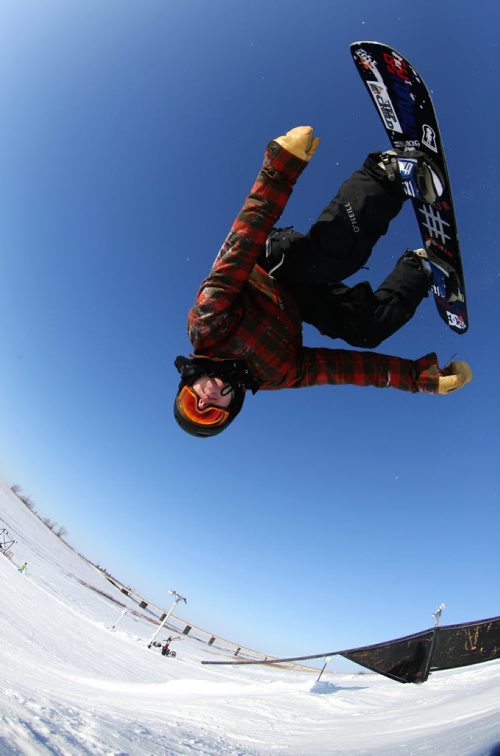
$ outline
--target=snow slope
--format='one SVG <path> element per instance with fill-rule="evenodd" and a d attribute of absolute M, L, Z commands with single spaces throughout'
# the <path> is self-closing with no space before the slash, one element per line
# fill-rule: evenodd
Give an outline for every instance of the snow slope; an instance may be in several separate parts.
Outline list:
<path fill-rule="evenodd" d="M 187 637 L 173 642 L 177 658 L 166 658 L 146 646 L 156 627 L 143 616 L 127 614 L 112 631 L 125 603 L 137 607 L 82 558 L 57 538 L 4 486 L 0 485 L 0 528 L 6 527 L 18 541 L 13 548 L 15 563 L 28 562 L 27 575 L 19 574 L 14 563 L 0 556 L 0 755 L 7 756 L 22 754 L 267 754 L 272 752 L 294 754 L 500 754 L 500 661 L 433 675 L 424 686 L 402 685 L 375 675 L 326 674 L 316 684 L 317 673 L 258 667 L 205 667 L 199 662 L 221 653 Z"/>

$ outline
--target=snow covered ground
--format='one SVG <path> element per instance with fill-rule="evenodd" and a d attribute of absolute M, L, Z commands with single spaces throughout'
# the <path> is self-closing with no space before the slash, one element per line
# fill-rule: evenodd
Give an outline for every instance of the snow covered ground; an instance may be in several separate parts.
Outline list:
<path fill-rule="evenodd" d="M 259 667 L 205 667 L 200 660 L 213 658 L 217 651 L 187 637 L 172 643 L 178 657 L 168 659 L 146 645 L 156 628 L 139 616 L 125 615 L 115 630 L 110 629 L 122 613 L 119 603 L 134 605 L 83 559 L 64 544 L 13 496 L 6 485 L 0 485 L 0 528 L 6 527 L 18 541 L 13 548 L 15 563 L 28 562 L 28 574 L 19 574 L 14 563 L 0 556 L 0 756 L 35 754 L 248 754 L 286 753 L 291 754 L 464 754 L 468 756 L 500 753 L 500 661 L 433 675 L 423 686 L 401 685 L 379 676 L 327 673 L 316 683 L 318 673 Z"/>

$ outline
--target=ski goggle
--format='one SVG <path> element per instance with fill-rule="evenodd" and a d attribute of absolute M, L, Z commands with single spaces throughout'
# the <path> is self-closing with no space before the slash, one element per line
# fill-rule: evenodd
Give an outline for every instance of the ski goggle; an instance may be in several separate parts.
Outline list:
<path fill-rule="evenodd" d="M 211 405 L 203 408 L 198 408 L 198 397 L 191 386 L 185 384 L 181 389 L 177 397 L 177 406 L 182 415 L 189 421 L 202 426 L 217 426 L 221 425 L 227 421 L 229 417 L 229 410 Z"/>

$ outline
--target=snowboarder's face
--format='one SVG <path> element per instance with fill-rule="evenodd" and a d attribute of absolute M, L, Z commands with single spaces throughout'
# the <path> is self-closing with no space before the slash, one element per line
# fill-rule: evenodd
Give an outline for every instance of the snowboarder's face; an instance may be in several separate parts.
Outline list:
<path fill-rule="evenodd" d="M 226 408 L 230 405 L 232 398 L 232 394 L 227 383 L 218 377 L 206 376 L 201 376 L 191 385 L 198 398 L 198 405 L 199 409 L 203 409 L 209 406 L 213 406 L 222 408 Z"/>

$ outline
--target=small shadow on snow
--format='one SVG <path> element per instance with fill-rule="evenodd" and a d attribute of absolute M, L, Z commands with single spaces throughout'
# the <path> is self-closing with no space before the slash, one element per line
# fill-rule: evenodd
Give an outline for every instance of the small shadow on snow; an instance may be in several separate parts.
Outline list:
<path fill-rule="evenodd" d="M 320 695 L 327 695 L 331 694 L 336 693 L 343 690 L 360 690 L 365 689 L 366 686 L 342 686 L 336 685 L 332 683 L 326 682 L 316 682 L 312 687 L 310 691 L 312 693 Z"/>

